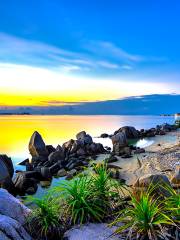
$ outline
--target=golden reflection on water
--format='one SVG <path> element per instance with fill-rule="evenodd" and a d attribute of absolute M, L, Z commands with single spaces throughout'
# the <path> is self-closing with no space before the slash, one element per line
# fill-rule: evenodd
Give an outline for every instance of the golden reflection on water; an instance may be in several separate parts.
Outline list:
<path fill-rule="evenodd" d="M 0 153 L 8 154 L 10 156 L 20 157 L 24 157 L 28 156 L 28 146 L 29 140 L 33 132 L 36 130 L 41 134 L 46 144 L 51 144 L 55 146 L 64 142 L 72 138 L 75 138 L 76 134 L 80 131 L 85 130 L 93 136 L 97 136 L 103 132 L 107 132 L 111 133 L 111 128 L 113 132 L 114 126 L 114 121 L 109 121 L 109 116 L 0 116 Z M 106 129 L 108 125 L 108 130 Z"/>

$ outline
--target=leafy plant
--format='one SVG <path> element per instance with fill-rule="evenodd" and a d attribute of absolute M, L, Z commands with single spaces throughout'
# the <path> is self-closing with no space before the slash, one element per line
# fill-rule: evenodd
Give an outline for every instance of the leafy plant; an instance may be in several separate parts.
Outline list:
<path fill-rule="evenodd" d="M 69 217 L 70 219 L 70 224 L 77 224 L 75 223 L 81 224 L 90 220 L 93 221 L 101 221 L 104 213 L 104 209 L 101 207 L 100 203 L 94 196 L 92 184 L 92 178 L 87 176 L 83 176 L 80 178 L 76 178 L 70 181 L 67 181 L 61 182 L 61 184 L 53 189 L 54 194 L 59 194 L 59 199 L 64 202 L 62 202 L 61 207 L 63 204 L 65 211 L 65 215 Z"/>
<path fill-rule="evenodd" d="M 110 172 L 107 168 L 107 165 L 105 164 L 100 164 L 95 167 L 95 173 L 92 177 L 93 181 L 92 184 L 94 196 L 100 201 L 101 201 L 101 205 L 105 208 L 106 208 L 106 214 L 108 213 L 108 209 L 109 210 L 114 206 L 112 206 L 115 202 L 120 201 L 123 194 L 123 191 L 126 187 L 124 183 L 120 181 L 115 180 L 110 177 Z"/>
<path fill-rule="evenodd" d="M 174 224 L 170 217 L 166 214 L 166 210 L 164 204 L 152 195 L 153 189 L 149 188 L 146 193 L 143 189 L 140 193 L 138 197 L 132 193 L 131 200 L 130 204 L 124 209 L 120 211 L 119 216 L 112 224 L 113 225 L 119 223 L 123 223 L 123 225 L 119 227 L 116 231 L 116 233 L 121 233 L 127 230 L 127 238 L 131 239 L 132 237 L 136 237 L 136 239 L 156 239 L 159 237 L 164 239 L 168 239 L 169 235 L 166 226 Z"/>
<path fill-rule="evenodd" d="M 62 226 L 61 222 L 59 218 L 59 205 L 56 201 L 58 200 L 55 198 L 53 198 L 48 194 L 41 198 L 37 198 L 29 197 L 27 201 L 31 201 L 33 203 L 34 207 L 32 211 L 27 220 L 27 227 L 30 232 L 31 235 L 36 239 L 47 240 L 54 239 L 61 239 L 62 235 L 62 233 L 64 230 Z"/>

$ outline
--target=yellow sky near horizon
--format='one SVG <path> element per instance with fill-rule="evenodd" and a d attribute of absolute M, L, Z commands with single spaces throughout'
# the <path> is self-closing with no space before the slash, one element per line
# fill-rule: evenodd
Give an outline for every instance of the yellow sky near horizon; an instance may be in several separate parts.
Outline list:
<path fill-rule="evenodd" d="M 58 105 L 62 105 L 67 102 L 71 103 L 73 102 L 98 101 L 123 98 L 123 97 L 141 95 L 155 93 L 164 93 L 169 92 L 169 88 L 162 83 L 155 83 L 146 81 L 144 82 L 140 81 L 126 80 L 122 78 L 114 79 L 99 79 L 78 77 L 71 74 L 73 73 L 64 73 L 59 69 L 50 70 L 42 68 L 32 67 L 24 65 L 10 64 L 0 64 L 0 106 L 39 106 Z"/>

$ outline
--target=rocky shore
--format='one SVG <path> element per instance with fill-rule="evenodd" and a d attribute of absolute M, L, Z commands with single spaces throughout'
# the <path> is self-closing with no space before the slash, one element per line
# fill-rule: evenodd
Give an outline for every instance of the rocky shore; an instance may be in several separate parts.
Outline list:
<path fill-rule="evenodd" d="M 110 138 L 112 141 L 113 149 L 104 146 L 100 143 L 93 142 L 93 138 L 84 131 L 80 132 L 76 135 L 76 140 L 71 139 L 60 146 L 55 147 L 51 145 L 46 145 L 40 134 L 36 130 L 32 135 L 29 142 L 29 151 L 31 155 L 31 159 L 26 159 L 19 164 L 26 166 L 26 171 L 16 171 L 15 175 L 11 159 L 5 155 L 0 155 L 0 159 L 1 187 L 6 189 L 14 195 L 34 194 L 38 188 L 38 183 L 44 181 L 49 184 L 54 176 L 59 177 L 65 177 L 66 180 L 71 179 L 78 174 L 91 165 L 91 161 L 97 159 L 100 155 L 102 160 L 106 160 L 108 167 L 112 169 L 111 174 L 113 178 L 120 179 L 125 179 L 129 185 L 132 185 L 135 180 L 143 174 L 157 172 L 155 173 L 166 172 L 169 176 L 175 169 L 175 164 L 179 166 L 178 162 L 179 154 L 179 145 L 178 140 L 176 146 L 171 146 L 170 150 L 164 147 L 166 142 L 164 144 L 157 142 L 148 148 L 147 149 L 136 147 L 130 143 L 132 139 L 154 138 L 154 137 L 162 139 L 162 136 L 169 135 L 177 135 L 180 133 L 177 130 L 178 126 L 165 124 L 147 130 L 141 129 L 140 131 L 131 126 L 126 126 L 119 129 L 111 135 L 105 134 L 101 134 L 100 138 Z"/>
<path fill-rule="evenodd" d="M 71 139 L 60 146 L 55 147 L 51 145 L 46 145 L 40 134 L 35 131 L 31 137 L 29 143 L 29 151 L 31 155 L 31 159 L 26 159 L 19 164 L 26 166 L 26 171 L 18 171 L 14 172 L 14 168 L 11 158 L 5 155 L 0 155 L 0 185 L 2 189 L 0 189 L 0 239 L 6 240 L 13 239 L 32 239 L 24 228 L 25 217 L 32 211 L 23 205 L 17 199 L 12 197 L 9 193 L 15 195 L 13 196 L 34 194 L 37 190 L 39 181 L 46 181 L 51 182 L 53 177 L 64 177 L 69 180 L 86 169 L 93 166 L 94 162 L 100 162 L 105 161 L 110 172 L 111 177 L 118 180 L 125 181 L 128 186 L 140 187 L 148 186 L 153 180 L 155 183 L 163 181 L 177 189 L 180 187 L 180 133 L 176 125 L 165 124 L 146 130 L 137 130 L 133 127 L 129 126 L 122 127 L 111 135 L 106 134 L 102 134 L 100 138 L 110 138 L 112 141 L 113 149 L 104 146 L 100 143 L 93 142 L 93 138 L 84 131 L 77 134 L 75 140 Z M 67 232 L 64 239 L 75 240 L 77 236 L 81 239 L 90 239 L 90 235 L 95 238 L 101 234 L 103 239 L 112 234 L 113 229 L 108 228 L 106 224 L 100 224 L 101 232 L 97 231 L 97 224 L 92 224 L 79 227 L 75 227 Z M 136 147 L 131 144 L 131 140 L 143 138 L 151 138 L 155 139 L 154 143 L 150 146 L 143 148 Z M 168 141 L 168 137 L 175 137 L 175 142 Z M 109 239 L 124 239 L 111 236 L 113 237 Z"/>

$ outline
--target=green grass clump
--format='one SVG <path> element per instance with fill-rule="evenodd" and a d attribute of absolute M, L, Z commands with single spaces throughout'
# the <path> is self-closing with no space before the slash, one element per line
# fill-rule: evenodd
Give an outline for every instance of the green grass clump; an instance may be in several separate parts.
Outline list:
<path fill-rule="evenodd" d="M 149 188 L 146 192 L 142 190 L 138 196 L 132 192 L 130 204 L 124 209 L 120 211 L 119 216 L 112 224 L 113 225 L 121 222 L 121 226 L 117 229 L 115 233 L 122 233 L 126 231 L 127 239 L 133 239 L 131 238 L 140 239 L 169 239 L 169 235 L 167 226 L 171 226 L 175 224 L 174 223 L 170 216 L 167 213 L 167 209 L 163 201 L 156 197 L 152 194 L 155 189 Z"/>
<path fill-rule="evenodd" d="M 61 239 L 61 238 L 63 234 L 63 228 L 62 223 L 59 218 L 59 204 L 57 203 L 57 199 L 53 198 L 51 198 L 49 194 L 48 194 L 40 198 L 36 198 L 30 197 L 26 200 L 32 202 L 34 206 L 31 213 L 28 217 L 27 222 L 27 226 L 28 230 L 33 238 L 39 240 L 51 240 Z"/>

